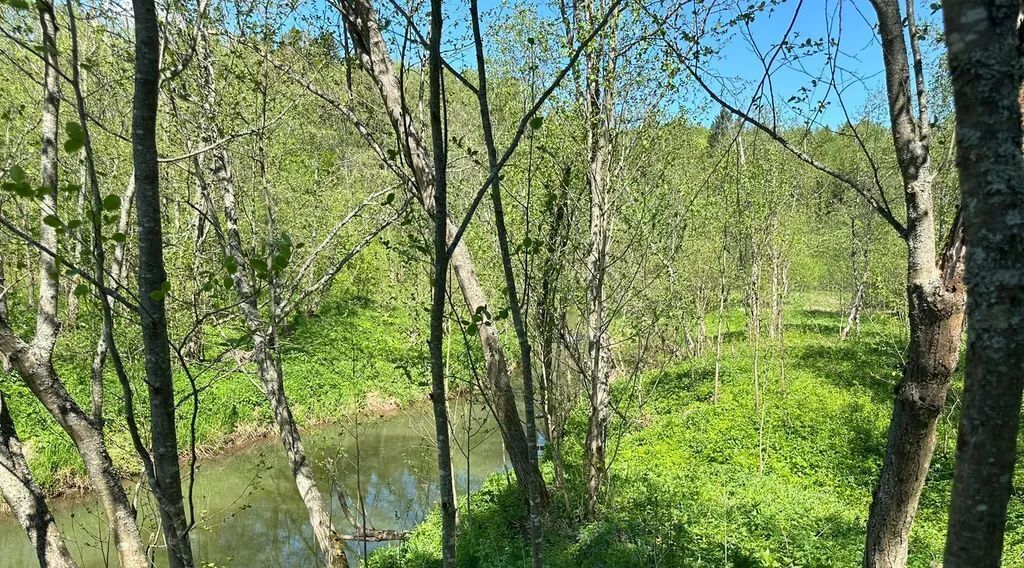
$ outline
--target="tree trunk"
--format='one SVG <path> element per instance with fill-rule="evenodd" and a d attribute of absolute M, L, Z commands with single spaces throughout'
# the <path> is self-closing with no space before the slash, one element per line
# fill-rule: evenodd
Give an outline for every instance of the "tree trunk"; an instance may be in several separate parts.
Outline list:
<path fill-rule="evenodd" d="M 448 163 L 447 119 L 444 109 L 446 105 L 442 82 L 444 72 L 442 58 L 443 0 L 431 0 L 430 36 L 428 53 L 429 65 L 429 98 L 428 102 L 434 163 L 433 207 L 433 274 L 434 278 L 430 316 L 430 362 L 432 381 L 431 397 L 433 402 L 440 482 L 442 530 L 441 534 L 442 564 L 444 568 L 456 568 L 456 510 L 454 480 L 452 469 L 447 402 L 447 370 L 444 358 L 444 323 L 446 311 L 448 266 L 449 258 L 448 243 L 447 169 Z M 479 327 L 484 327 L 487 322 L 480 322 Z"/>
<path fill-rule="evenodd" d="M 725 307 L 729 295 L 727 273 L 727 259 L 728 225 L 723 225 L 719 273 L 720 282 L 719 295 L 719 301 L 716 327 L 715 367 L 714 384 L 712 398 L 712 403 L 717 404 L 720 395 L 722 350 L 724 338 L 723 330 L 725 315 Z"/>
<path fill-rule="evenodd" d="M 147 388 L 149 396 L 153 472 L 161 520 L 161 526 L 168 549 L 170 568 L 189 568 L 194 565 L 188 532 L 189 528 L 184 506 L 179 465 L 175 412 L 176 406 L 164 299 L 170 285 L 164 266 L 158 159 L 156 143 L 156 125 L 160 78 L 160 43 L 156 9 L 154 0 L 133 0 L 135 31 L 135 75 L 132 111 L 132 142 L 139 256 L 138 280 L 139 294 L 139 313 L 142 330 Z"/>
<path fill-rule="evenodd" d="M 283 375 L 277 353 L 274 326 L 261 315 L 251 277 L 253 273 L 250 262 L 243 252 L 230 154 L 223 147 L 213 150 L 210 168 L 213 179 L 220 187 L 226 227 L 224 231 L 217 230 L 225 254 L 233 258 L 237 267 L 232 275 L 233 283 L 246 328 L 252 339 L 261 389 L 272 410 L 278 435 L 284 447 L 294 482 L 307 511 L 318 549 L 328 566 L 342 568 L 348 566 L 343 543 L 332 525 L 330 509 L 317 484 L 284 390 Z M 201 111 L 208 130 L 204 137 L 204 144 L 212 143 L 222 138 L 216 115 L 217 95 L 210 43 L 203 29 L 197 50 L 202 97 Z M 204 194 L 203 199 L 212 214 L 212 197 Z M 271 318 L 276 318 L 275 307 L 271 301 Z"/>
<path fill-rule="evenodd" d="M 1021 109 L 1018 100 L 1022 82 L 1018 28 L 1020 3 L 1015 0 L 981 2 L 970 0 L 943 1 L 946 35 L 956 111 L 958 155 L 966 241 L 970 244 L 965 277 L 969 289 L 966 375 L 959 429 L 955 472 L 944 561 L 945 568 L 998 568 L 1001 560 L 1008 502 L 1012 491 L 1022 397 L 1024 358 L 1024 228 L 1019 221 L 1024 215 L 1024 159 L 1022 155 Z"/>
<path fill-rule="evenodd" d="M 67 391 L 52 366 L 52 355 L 59 328 L 57 317 L 58 273 L 55 259 L 42 251 L 39 257 L 39 288 L 35 336 L 29 345 L 15 335 L 5 319 L 0 319 L 0 350 L 36 397 L 71 438 L 80 455 L 98 501 L 104 512 L 118 552 L 121 566 L 128 568 L 144 568 L 147 564 L 134 510 L 130 504 L 105 446 L 102 436 Z M 41 203 L 40 218 L 56 214 L 58 113 L 60 100 L 59 73 L 57 68 L 56 27 L 52 4 L 40 1 L 37 5 L 41 24 L 44 64 L 41 167 L 41 185 L 48 190 Z M 54 228 L 40 221 L 39 244 L 52 251 L 57 250 L 57 236 Z"/>
<path fill-rule="evenodd" d="M 495 177 L 490 189 L 495 218 L 495 225 L 510 313 L 518 342 L 524 389 L 525 430 L 528 455 L 534 467 L 538 464 L 536 423 L 532 365 L 531 345 L 517 290 L 517 282 L 512 263 L 512 255 L 509 243 L 502 199 L 497 150 L 492 127 L 487 89 L 487 80 L 484 50 L 480 27 L 479 13 L 477 0 L 470 0 L 470 7 L 478 74 L 478 97 L 483 135 L 486 147 L 490 174 Z M 532 564 L 534 568 L 543 568 L 542 550 L 543 540 L 541 521 L 542 485 L 530 484 L 527 494 L 528 500 Z M 442 233 L 438 242 L 445 245 Z"/>
<path fill-rule="evenodd" d="M 148 564 L 136 519 L 136 512 L 129 501 L 105 446 L 102 434 L 74 401 L 56 375 L 51 363 L 49 352 L 32 345 L 26 344 L 16 337 L 4 321 L 0 321 L 0 348 L 36 397 L 72 439 L 81 457 L 93 491 L 107 518 L 107 523 L 114 540 L 122 568 L 145 568 Z"/>
<path fill-rule="evenodd" d="M 590 409 L 585 450 L 587 501 L 587 514 L 591 517 L 595 514 L 600 490 L 604 480 L 608 421 L 610 417 L 610 362 L 607 357 L 607 325 L 604 307 L 608 240 L 608 203 L 607 181 L 605 174 L 605 161 L 610 148 L 602 144 L 592 152 L 587 178 L 591 201 L 590 210 L 590 249 L 587 260 L 588 279 L 587 290 L 587 327 L 589 362 L 589 397 Z"/>
<path fill-rule="evenodd" d="M 586 54 L 585 79 L 580 91 L 583 97 L 588 155 L 587 183 L 590 200 L 589 249 L 586 262 L 587 276 L 587 295 L 586 310 L 588 349 L 589 414 L 585 453 L 587 501 L 587 516 L 592 518 L 596 512 L 600 490 L 605 480 L 607 434 L 611 412 L 610 403 L 611 351 L 608 335 L 609 320 L 605 310 L 606 293 L 605 289 L 611 233 L 611 179 L 609 170 L 613 149 L 613 131 L 615 118 L 616 56 L 617 27 L 612 24 L 600 48 L 588 50 Z M 579 10 L 586 13 L 576 24 L 581 26 L 594 24 L 586 20 L 593 17 L 593 3 L 588 0 Z M 582 36 L 584 29 L 576 32 Z"/>
<path fill-rule="evenodd" d="M 922 69 L 911 2 L 907 16 L 915 59 L 919 117 L 916 121 L 911 113 L 910 74 L 902 18 L 897 0 L 874 0 L 883 48 L 893 141 L 903 181 L 907 215 L 906 239 L 908 265 L 907 288 L 910 337 L 902 380 L 896 388 L 885 456 L 870 510 L 864 560 L 864 568 L 902 568 L 906 565 L 910 531 L 934 450 L 937 422 L 944 404 L 950 380 L 958 362 L 964 315 L 962 229 L 959 222 L 955 223 L 940 265 L 936 254 L 934 209 L 932 202 L 927 110 Z"/>
<path fill-rule="evenodd" d="M 566 218 L 571 167 L 566 165 L 557 192 L 546 215 L 549 220 L 545 246 L 545 255 L 541 272 L 540 297 L 538 303 L 538 330 L 540 338 L 540 355 L 542 367 L 539 394 L 546 441 L 550 448 L 556 484 L 563 489 L 565 478 L 561 449 L 563 422 L 561 418 L 564 409 L 558 409 L 557 425 L 552 417 L 554 405 L 558 404 L 555 388 L 557 379 L 556 334 L 565 312 L 558 310 L 557 285 L 562 266 L 561 256 L 568 236 Z"/>
<path fill-rule="evenodd" d="M 106 360 L 110 347 L 105 334 L 100 332 L 94 352 L 91 370 L 91 394 L 92 410 L 91 414 L 93 422 L 101 432 L 104 428 L 104 389 L 103 376 Z M 121 198 L 121 205 L 117 228 L 117 232 L 127 236 L 130 214 L 134 202 L 135 192 L 134 171 L 126 189 Z M 114 260 L 109 271 L 115 288 L 123 284 L 125 267 L 125 241 L 115 243 Z"/>
<path fill-rule="evenodd" d="M 34 481 L 22 451 L 22 446 L 3 394 L 0 391 L 0 494 L 11 509 L 14 516 L 26 532 L 36 553 L 41 568 L 73 568 L 77 566 L 70 554 L 51 514 L 42 491 Z"/>

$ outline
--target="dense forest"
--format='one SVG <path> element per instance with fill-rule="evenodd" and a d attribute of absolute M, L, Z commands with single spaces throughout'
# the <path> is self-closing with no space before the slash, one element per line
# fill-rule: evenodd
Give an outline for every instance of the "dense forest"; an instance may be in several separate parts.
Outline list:
<path fill-rule="evenodd" d="M 1016 464 L 1024 362 L 1024 174 L 1020 0 L 771 0 L 751 3 L 716 0 L 429 0 L 230 0 L 0 1 L 0 566 L 87 567 L 353 566 L 394 567 L 1024 567 L 1024 473 Z"/>

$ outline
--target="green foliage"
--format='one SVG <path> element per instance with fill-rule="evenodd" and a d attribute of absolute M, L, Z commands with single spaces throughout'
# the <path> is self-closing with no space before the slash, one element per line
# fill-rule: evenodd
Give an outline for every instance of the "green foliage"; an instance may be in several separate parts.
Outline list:
<path fill-rule="evenodd" d="M 779 348 L 764 339 L 758 357 L 764 414 L 762 434 L 753 385 L 754 345 L 741 333 L 729 333 L 722 365 L 722 388 L 717 404 L 712 402 L 714 355 L 692 359 L 669 370 L 645 374 L 640 385 L 650 402 L 628 413 L 629 421 L 612 425 L 622 436 L 612 460 L 609 482 L 597 521 L 578 523 L 583 500 L 581 458 L 586 416 L 581 412 L 571 421 L 566 453 L 569 481 L 566 495 L 555 494 L 546 524 L 545 565 L 557 568 L 688 566 L 761 568 L 855 566 L 861 559 L 868 505 L 883 454 L 893 386 L 898 377 L 899 350 L 905 339 L 900 322 L 882 314 L 869 318 L 859 335 L 840 342 L 836 333 L 844 321 L 842 314 L 812 308 L 821 298 L 806 296 L 787 315 L 784 382 Z M 472 500 L 472 513 L 463 512 L 459 544 L 460 566 L 522 566 L 529 563 L 524 501 L 516 485 L 497 475 Z M 938 447 L 911 538 L 911 567 L 928 568 L 941 559 L 952 468 L 954 415 L 942 420 Z M 439 566 L 439 519 L 433 514 L 406 544 L 376 553 L 371 565 L 380 568 Z M 1022 508 L 1015 502 L 1010 510 L 1009 551 L 1021 548 Z M 632 387 L 619 382 L 612 393 L 622 402 Z M 742 330 L 742 318 L 729 317 L 729 330 Z"/>

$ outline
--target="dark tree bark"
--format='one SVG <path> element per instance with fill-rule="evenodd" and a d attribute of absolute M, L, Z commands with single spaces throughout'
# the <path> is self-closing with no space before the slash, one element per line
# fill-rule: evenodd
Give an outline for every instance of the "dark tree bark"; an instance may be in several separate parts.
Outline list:
<path fill-rule="evenodd" d="M 958 435 L 956 465 L 944 561 L 945 568 L 997 568 L 1001 562 L 1008 501 L 1012 490 L 1024 375 L 1024 224 L 1024 157 L 1022 153 L 1021 109 L 1018 100 L 1024 76 L 1018 42 L 1019 0 L 947 0 L 943 2 L 946 35 L 957 122 L 957 154 L 966 240 L 970 246 L 966 260 L 965 279 L 970 291 L 967 308 L 968 330 L 965 386 Z"/>
<path fill-rule="evenodd" d="M 133 0 L 135 31 L 135 74 L 132 113 L 132 142 L 139 248 L 138 284 L 139 288 L 139 308 L 145 357 L 146 382 L 149 395 L 153 470 L 163 532 L 168 548 L 170 568 L 187 568 L 193 565 L 192 552 L 188 535 L 189 527 L 184 508 L 178 456 L 174 390 L 164 296 L 170 290 L 163 258 L 163 243 L 156 130 L 160 77 L 159 61 L 160 45 L 156 8 L 153 0 Z"/>
<path fill-rule="evenodd" d="M 929 146 L 929 127 L 923 74 L 912 2 L 908 3 L 907 19 L 916 80 L 918 117 L 912 114 L 910 71 L 902 17 L 897 0 L 874 0 L 882 43 L 893 142 L 903 182 L 907 219 L 904 237 L 907 244 L 907 286 L 910 337 L 902 380 L 897 384 L 885 458 L 870 510 L 864 564 L 866 568 L 901 568 L 906 565 L 910 531 L 935 447 L 937 422 L 944 405 L 949 384 L 958 362 L 964 318 L 963 245 L 960 223 L 955 223 L 942 258 L 937 253 Z"/>
<path fill-rule="evenodd" d="M 447 171 L 448 160 L 447 123 L 444 110 L 443 69 L 442 55 L 443 0 L 431 0 L 430 34 L 428 55 L 429 61 L 429 113 L 433 153 L 433 214 L 434 226 L 433 247 L 434 251 L 432 300 L 430 315 L 430 342 L 429 346 L 432 383 L 431 397 L 433 405 L 440 480 L 442 532 L 441 539 L 442 565 L 446 568 L 456 568 L 456 508 L 451 456 L 449 424 L 447 408 L 447 376 L 444 355 L 444 322 L 446 310 L 448 266 L 449 262 L 448 243 Z"/>

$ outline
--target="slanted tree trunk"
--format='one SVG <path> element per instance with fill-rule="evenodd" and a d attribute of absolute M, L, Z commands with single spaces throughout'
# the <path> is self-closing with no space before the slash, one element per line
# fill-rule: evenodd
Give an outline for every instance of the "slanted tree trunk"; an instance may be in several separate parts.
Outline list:
<path fill-rule="evenodd" d="M 864 560 L 864 568 L 902 568 L 906 565 L 910 531 L 935 447 L 937 422 L 944 405 L 949 384 L 958 361 L 964 320 L 963 247 L 961 222 L 956 221 L 941 260 L 937 254 L 929 147 L 929 130 L 923 73 L 912 2 L 908 2 L 908 19 L 914 61 L 919 117 L 915 120 L 911 109 L 910 76 L 902 15 L 897 0 L 873 0 L 878 19 L 884 58 L 892 134 L 903 183 L 907 213 L 907 223 L 904 237 L 907 244 L 907 289 L 910 336 L 903 376 L 896 388 L 885 456 L 870 510 Z"/>
<path fill-rule="evenodd" d="M 94 423 L 101 432 L 104 428 L 104 390 L 103 375 L 107 356 L 110 348 L 106 334 L 100 333 L 95 347 L 91 369 L 91 416 Z M 121 196 L 121 203 L 117 227 L 117 232 L 123 235 L 127 235 L 130 215 L 134 202 L 135 190 L 134 171 L 130 178 L 126 189 Z M 110 273 L 115 287 L 123 284 L 125 273 L 125 240 L 115 243 L 114 259 L 110 268 Z"/>
<path fill-rule="evenodd" d="M 966 375 L 959 428 L 955 472 L 944 561 L 945 568 L 997 568 L 1001 562 L 1004 532 L 1016 458 L 1024 374 L 1024 233 L 1024 158 L 1022 154 L 1021 110 L 1018 99 L 1023 79 L 1018 30 L 1020 3 L 1015 0 L 945 0 L 943 7 L 957 124 L 958 158 L 966 240 L 971 246 L 966 260 L 965 279 L 970 289 L 967 312 L 968 328 Z"/>
<path fill-rule="evenodd" d="M 222 146 L 211 151 L 210 173 L 220 189 L 225 222 L 224 231 L 215 231 L 222 239 L 223 252 L 232 258 L 236 267 L 231 277 L 247 331 L 251 336 L 261 389 L 272 410 L 278 435 L 284 447 L 294 482 L 307 511 L 318 549 L 328 566 L 342 568 L 348 566 L 343 543 L 331 523 L 331 511 L 317 484 L 284 390 L 283 375 L 277 353 L 275 326 L 261 315 L 252 278 L 254 273 L 250 262 L 243 251 L 230 156 Z M 211 49 L 204 29 L 197 50 L 202 97 L 201 109 L 208 131 L 204 137 L 204 144 L 210 144 L 222 138 L 216 115 L 217 96 Z M 277 318 L 272 301 L 270 318 Z M 207 195 L 204 199 L 209 204 L 213 200 Z"/>
<path fill-rule="evenodd" d="M 155 0 L 133 0 L 135 37 L 135 74 L 132 110 L 132 146 L 139 255 L 138 280 L 140 317 L 145 358 L 146 383 L 149 396 L 153 475 L 152 485 L 157 494 L 162 529 L 168 549 L 168 560 L 171 568 L 189 568 L 194 565 L 188 532 L 189 528 L 184 506 L 179 465 L 175 414 L 176 404 L 171 366 L 165 300 L 170 285 L 164 266 L 158 159 L 156 143 L 156 125 L 160 78 L 160 43 Z"/>
<path fill-rule="evenodd" d="M 343 0 L 340 8 L 364 68 L 377 86 L 400 147 L 401 157 L 413 175 L 415 197 L 430 218 L 435 218 L 434 199 L 435 171 L 422 137 L 407 106 L 386 44 L 381 34 L 374 9 L 368 0 Z M 529 446 L 519 413 L 504 350 L 501 346 L 497 329 L 490 321 L 476 326 L 485 361 L 487 384 L 494 414 L 518 482 L 526 492 L 532 486 L 545 487 L 537 463 L 530 458 Z M 449 262 L 470 313 L 479 313 L 490 307 L 476 273 L 474 260 L 465 242 L 461 239 L 452 252 Z M 450 248 L 458 229 L 449 215 L 447 221 L 447 237 Z"/>
<path fill-rule="evenodd" d="M 28 535 L 41 568 L 73 568 L 77 566 L 70 554 L 51 514 L 42 491 L 34 481 L 22 451 L 22 446 L 3 394 L 0 391 L 0 494 L 11 509 L 14 516 Z"/>

